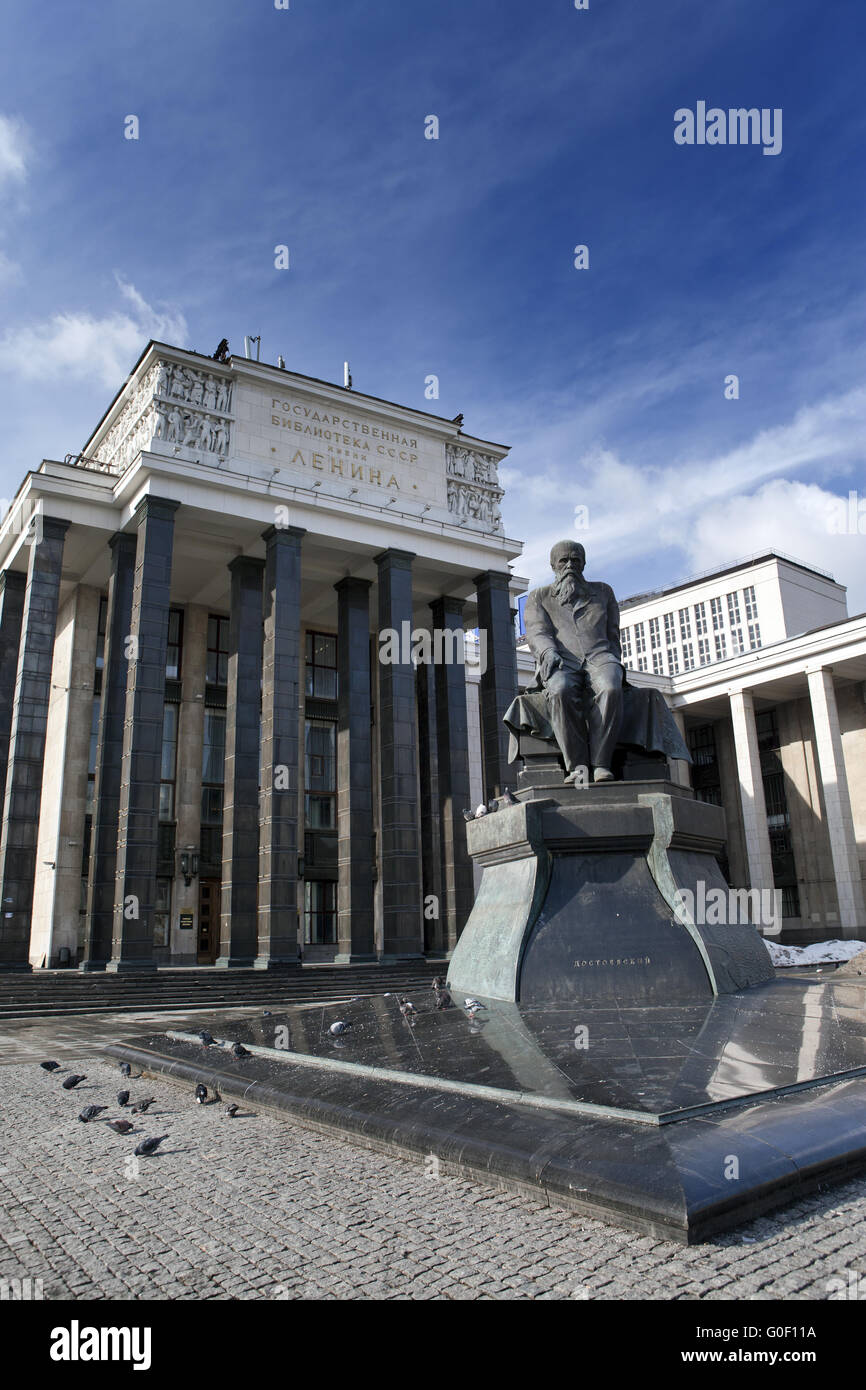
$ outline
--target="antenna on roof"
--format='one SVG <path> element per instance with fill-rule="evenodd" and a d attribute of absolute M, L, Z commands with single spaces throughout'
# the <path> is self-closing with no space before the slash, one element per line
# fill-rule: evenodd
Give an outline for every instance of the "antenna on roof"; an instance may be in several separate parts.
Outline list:
<path fill-rule="evenodd" d="M 251 354 L 251 345 L 256 343 L 256 361 L 260 361 L 261 336 L 245 335 L 244 341 L 245 349 L 245 357 L 250 360 Z"/>
<path fill-rule="evenodd" d="M 352 388 L 352 379 L 349 362 L 347 360 L 344 364 L 344 388 L 351 390 Z"/>

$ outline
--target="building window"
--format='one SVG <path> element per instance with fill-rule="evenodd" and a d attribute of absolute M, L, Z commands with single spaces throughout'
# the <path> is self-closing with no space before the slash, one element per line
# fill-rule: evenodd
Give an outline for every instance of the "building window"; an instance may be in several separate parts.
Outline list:
<path fill-rule="evenodd" d="M 746 620 L 751 622 L 757 619 L 757 611 L 756 598 L 754 586 L 749 586 L 743 590 L 743 595 L 745 606 Z"/>
<path fill-rule="evenodd" d="M 667 652 L 669 671 L 671 675 L 679 673 L 679 659 L 676 647 L 670 647 Z"/>
<path fill-rule="evenodd" d="M 743 634 L 741 628 L 732 628 L 731 634 L 732 650 L 734 655 L 742 654 L 745 649 Z"/>
<path fill-rule="evenodd" d="M 305 725 L 305 818 L 306 828 L 311 830 L 336 829 L 336 725 L 335 721 L 308 719 Z"/>
<path fill-rule="evenodd" d="M 658 650 L 653 650 L 652 655 L 652 668 L 654 673 L 663 673 L 662 653 Z"/>
<path fill-rule="evenodd" d="M 166 947 L 170 946 L 172 887 L 172 879 L 165 877 L 156 879 L 156 899 L 154 917 L 154 934 L 153 941 L 155 947 Z"/>
<path fill-rule="evenodd" d="M 228 617 L 210 615 L 208 619 L 207 641 L 206 684 L 223 686 L 227 684 L 228 676 L 229 638 L 230 621 Z"/>
<path fill-rule="evenodd" d="M 632 655 L 631 632 L 629 628 L 623 628 L 621 631 L 621 647 L 623 662 L 625 664 L 631 659 Z"/>
<path fill-rule="evenodd" d="M 679 620 L 681 637 L 684 641 L 691 638 L 692 634 L 691 629 L 691 622 L 689 610 L 685 608 L 679 611 Z"/>
<path fill-rule="evenodd" d="M 98 736 L 101 702 L 101 698 L 94 698 L 92 706 L 91 729 L 89 745 L 88 774 L 85 811 L 85 815 L 92 815 L 94 803 L 95 779 L 98 745 Z"/>
<path fill-rule="evenodd" d="M 737 592 L 733 591 L 726 594 L 730 626 L 733 627 L 740 627 L 741 621 L 739 599 Z"/>
<path fill-rule="evenodd" d="M 204 726 L 201 797 L 201 833 L 200 856 L 203 864 L 213 866 L 222 863 L 222 830 L 224 799 L 224 770 L 226 727 L 226 716 L 222 712 L 206 709 L 204 713 Z"/>
<path fill-rule="evenodd" d="M 700 637 L 698 643 L 699 666 L 702 666 L 710 663 L 710 650 L 708 637 Z"/>
<path fill-rule="evenodd" d="M 649 620 L 650 643 L 651 649 L 655 650 L 660 647 L 660 630 L 658 617 L 654 617 Z"/>
<path fill-rule="evenodd" d="M 647 661 L 645 656 L 637 658 L 637 671 L 647 672 Z"/>
<path fill-rule="evenodd" d="M 183 610 L 173 608 L 169 610 L 168 636 L 166 654 L 166 679 L 177 680 L 181 679 L 183 627 Z"/>
<path fill-rule="evenodd" d="M 664 615 L 664 624 L 665 642 L 668 647 L 676 644 L 677 640 L 675 618 L 673 613 L 669 612 Z"/>
<path fill-rule="evenodd" d="M 694 669 L 694 664 L 693 645 L 691 641 L 687 641 L 683 643 L 683 667 L 686 671 Z"/>
<path fill-rule="evenodd" d="M 715 656 L 716 660 L 723 660 L 727 658 L 726 643 L 726 637 L 724 633 L 718 631 L 714 634 L 715 652 Z"/>
<path fill-rule="evenodd" d="M 687 739 L 693 762 L 692 779 L 696 799 L 713 805 L 722 805 L 721 788 L 714 728 L 713 724 L 707 723 L 687 729 Z"/>
<path fill-rule="evenodd" d="M 695 625 L 696 636 L 700 636 L 707 634 L 707 622 L 705 612 L 705 604 L 702 602 L 694 605 Z"/>
<path fill-rule="evenodd" d="M 761 648 L 760 625 L 756 622 L 753 623 L 749 623 L 748 627 L 750 647 L 752 649 Z"/>
<path fill-rule="evenodd" d="M 330 635 L 313 632 L 307 632 L 305 641 L 306 679 L 306 695 L 327 699 L 337 699 L 337 677 L 336 638 Z"/>
<path fill-rule="evenodd" d="M 646 651 L 646 643 L 643 623 L 638 623 L 634 625 L 635 648 L 635 652 L 638 657 Z M 645 669 L 645 667 L 640 667 L 637 669 Z"/>
<path fill-rule="evenodd" d="M 164 710 L 162 752 L 161 759 L 161 779 L 159 805 L 159 820 L 166 822 L 174 821 L 175 816 L 175 786 L 178 722 L 179 706 L 173 703 L 166 702 Z"/>
<path fill-rule="evenodd" d="M 99 602 L 97 635 L 96 670 L 101 672 L 104 668 L 104 664 L 107 624 L 108 600 L 107 596 L 101 596 Z"/>
<path fill-rule="evenodd" d="M 712 624 L 714 632 L 722 630 L 724 626 L 724 614 L 721 597 L 713 597 L 711 601 Z"/>
<path fill-rule="evenodd" d="M 305 915 L 305 943 L 311 945 L 329 945 L 336 944 L 337 936 L 336 883 L 332 881 L 312 880 L 305 880 L 304 889 Z"/>

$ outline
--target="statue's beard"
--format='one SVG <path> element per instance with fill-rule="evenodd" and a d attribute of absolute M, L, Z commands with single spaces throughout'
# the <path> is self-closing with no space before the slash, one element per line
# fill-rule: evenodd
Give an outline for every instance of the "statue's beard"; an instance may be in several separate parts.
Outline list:
<path fill-rule="evenodd" d="M 586 592 L 587 586 L 582 577 L 578 578 L 571 574 L 565 573 L 556 578 L 553 585 L 555 595 L 560 602 L 566 605 L 572 604 L 578 596 Z"/>

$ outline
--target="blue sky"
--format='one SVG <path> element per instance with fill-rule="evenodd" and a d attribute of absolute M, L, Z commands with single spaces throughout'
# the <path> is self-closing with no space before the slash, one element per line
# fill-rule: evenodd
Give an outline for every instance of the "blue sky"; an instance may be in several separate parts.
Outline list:
<path fill-rule="evenodd" d="M 269 0 L 76 0 L 7 0 L 0 70 L 0 496 L 12 496 L 28 466 L 79 449 L 150 335 L 210 353 L 223 335 L 240 352 L 245 333 L 261 333 L 263 358 L 336 382 L 348 356 L 358 390 L 466 419 L 466 430 L 514 446 L 504 471 L 506 532 L 527 542 L 518 572 L 543 580 L 550 543 L 573 530 L 574 507 L 588 507 L 589 570 L 626 596 L 772 545 L 830 570 L 850 588 L 850 612 L 866 610 L 866 536 L 834 533 L 834 498 L 866 495 L 866 253 L 866 9 L 861 0 L 719 0 L 591 0 L 588 12 L 565 0 L 297 0 L 282 12 Z M 755 146 L 677 146 L 673 112 L 697 104 L 783 109 L 783 150 L 773 158 Z M 274 270 L 274 245 L 290 246 L 291 270 Z M 590 246 L 589 270 L 573 268 L 574 245 Z M 441 378 L 439 403 L 424 400 L 427 375 Z M 426 115 L 440 117 L 440 140 L 424 140 Z M 139 116 L 140 139 L 122 138 L 126 115 Z M 724 399 L 727 374 L 740 376 L 740 399 Z"/>

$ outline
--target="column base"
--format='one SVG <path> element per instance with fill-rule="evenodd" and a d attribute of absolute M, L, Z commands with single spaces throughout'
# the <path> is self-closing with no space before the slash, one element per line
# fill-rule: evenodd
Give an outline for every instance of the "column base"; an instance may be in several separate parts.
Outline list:
<path fill-rule="evenodd" d="M 225 970 L 236 969 L 242 969 L 249 970 L 254 968 L 255 964 L 255 957 L 250 957 L 242 958 L 219 956 L 213 963 L 213 968 Z"/>
<path fill-rule="evenodd" d="M 301 957 L 287 958 L 276 958 L 258 957 L 253 964 L 253 969 L 267 971 L 286 971 L 299 970 L 302 965 Z"/>
<path fill-rule="evenodd" d="M 130 974 L 154 974 L 158 971 L 155 961 L 143 961 L 111 960 L 106 963 L 105 969 L 107 973 Z"/>
<path fill-rule="evenodd" d="M 375 953 L 350 953 L 338 953 L 334 958 L 334 964 L 344 965 L 363 964 L 375 964 L 378 958 Z"/>
<path fill-rule="evenodd" d="M 90 960 L 85 960 L 80 962 L 77 968 L 80 973 L 86 973 L 105 972 L 107 967 L 108 962 L 104 961 Z"/>

